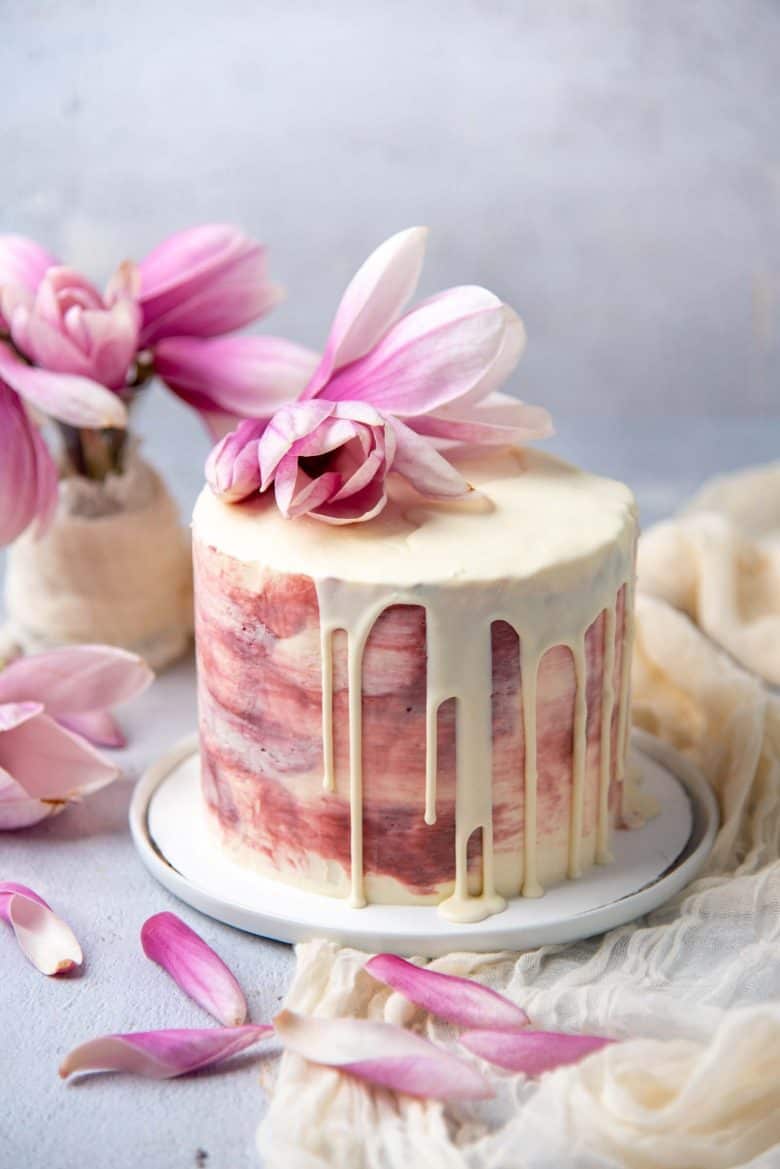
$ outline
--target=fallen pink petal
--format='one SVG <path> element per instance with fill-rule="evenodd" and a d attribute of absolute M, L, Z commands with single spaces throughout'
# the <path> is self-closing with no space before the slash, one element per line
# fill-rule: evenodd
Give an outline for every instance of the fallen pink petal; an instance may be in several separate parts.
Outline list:
<path fill-rule="evenodd" d="M 615 1041 L 604 1037 L 528 1029 L 524 1030 L 506 1031 L 472 1030 L 460 1035 L 460 1042 L 470 1051 L 496 1066 L 532 1077 L 575 1063 Z"/>
<path fill-rule="evenodd" d="M 275 1030 L 286 1050 L 293 1052 L 314 1063 L 334 1069 L 375 1086 L 418 1097 L 452 1101 L 484 1099 L 493 1095 L 490 1085 L 471 1064 L 410 1031 L 387 1023 L 350 1019 L 326 1019 L 303 1016 L 285 1009 L 274 1020 Z"/>
<path fill-rule="evenodd" d="M 74 800 L 107 784 L 118 776 L 119 768 L 93 745 L 116 747 L 124 745 L 124 736 L 106 708 L 136 696 L 149 685 L 154 675 L 139 656 L 110 646 L 87 645 L 67 647 L 17 659 L 0 672 L 0 775 L 8 780 L 0 788 L 0 829 L 15 829 L 37 822 Z M 37 815 L 32 801 L 39 803 Z"/>
<path fill-rule="evenodd" d="M 270 1025 L 246 1025 L 239 1027 L 195 1029 L 175 1029 L 108 1035 L 85 1042 L 67 1055 L 60 1066 L 59 1073 L 62 1078 L 84 1072 L 123 1072 L 160 1080 L 178 1077 L 218 1064 L 254 1045 L 274 1032 Z"/>
<path fill-rule="evenodd" d="M 246 999 L 235 977 L 223 961 L 203 939 L 174 913 L 161 912 L 148 919 L 141 929 L 141 942 L 145 954 L 164 969 L 187 995 L 206 1010 L 226 1027 L 235 1027 L 244 1023 L 247 1016 Z"/>
<path fill-rule="evenodd" d="M 47 903 L 35 891 L 24 885 L 3 881 L 0 885 L 0 915 L 12 928 L 20 948 L 31 963 L 42 973 L 49 976 L 68 972 L 82 963 L 83 959 L 81 948 L 70 927 L 55 914 Z"/>
<path fill-rule="evenodd" d="M 368 973 L 429 1013 L 460 1026 L 481 1030 L 523 1028 L 528 1025 L 528 1017 L 522 1008 L 500 994 L 472 980 L 420 967 L 400 957 L 390 954 L 379 954 L 369 960 L 364 967 Z"/>

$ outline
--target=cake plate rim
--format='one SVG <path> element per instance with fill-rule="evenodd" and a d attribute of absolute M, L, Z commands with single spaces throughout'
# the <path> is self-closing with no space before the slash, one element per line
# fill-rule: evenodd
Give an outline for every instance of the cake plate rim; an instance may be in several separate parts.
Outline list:
<path fill-rule="evenodd" d="M 249 880 L 261 896 L 260 907 L 246 904 L 245 898 L 210 887 L 208 878 L 192 879 L 174 865 L 154 837 L 148 821 L 154 796 L 198 750 L 198 735 L 188 735 L 156 760 L 137 782 L 130 804 L 129 816 L 132 839 L 144 865 L 167 890 L 199 912 L 257 936 L 291 944 L 321 938 L 370 952 L 386 951 L 432 959 L 454 951 L 481 952 L 529 950 L 548 944 L 568 943 L 594 936 L 636 919 L 661 906 L 697 877 L 706 863 L 719 826 L 719 811 L 714 791 L 698 769 L 673 748 L 647 732 L 634 727 L 631 746 L 638 760 L 649 760 L 686 794 L 691 808 L 691 829 L 687 840 L 671 863 L 667 857 L 656 875 L 633 890 L 604 901 L 604 875 L 618 871 L 612 866 L 596 866 L 576 881 L 553 886 L 537 901 L 513 897 L 504 911 L 478 923 L 458 923 L 443 918 L 433 906 L 372 905 L 356 910 L 337 897 L 305 891 L 227 861 L 215 838 L 209 845 L 215 863 L 234 866 L 243 885 Z M 547 921 L 527 920 L 539 914 L 534 908 L 556 895 L 565 904 L 565 890 L 575 888 L 580 906 L 591 876 L 596 904 L 570 911 L 561 910 Z M 188 820 L 179 820 L 187 825 L 180 835 L 193 836 Z M 630 830 L 630 834 L 647 832 L 651 820 L 643 828 Z"/>

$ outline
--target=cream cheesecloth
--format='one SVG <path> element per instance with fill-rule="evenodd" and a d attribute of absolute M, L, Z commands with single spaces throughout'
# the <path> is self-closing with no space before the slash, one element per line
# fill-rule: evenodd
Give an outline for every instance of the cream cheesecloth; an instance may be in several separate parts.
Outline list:
<path fill-rule="evenodd" d="M 596 939 L 519 954 L 479 955 L 453 954 L 430 963 L 436 969 L 476 977 L 520 1002 L 537 1026 L 607 1034 L 625 1041 L 535 1081 L 482 1066 L 496 1088 L 495 1100 L 475 1105 L 442 1106 L 376 1091 L 292 1055 L 283 1055 L 257 1142 L 267 1169 L 596 1169 L 778 1169 L 780 1156 L 780 704 L 760 679 L 780 680 L 780 465 L 714 483 L 678 518 L 649 530 L 640 545 L 634 685 L 634 722 L 674 745 L 700 767 L 719 796 L 722 825 L 704 875 L 657 912 Z M 320 941 L 298 947 L 297 973 L 285 1005 L 300 1012 L 404 1021 L 445 1044 L 455 1043 L 455 1031 L 411 1007 L 361 971 L 366 955 Z"/>

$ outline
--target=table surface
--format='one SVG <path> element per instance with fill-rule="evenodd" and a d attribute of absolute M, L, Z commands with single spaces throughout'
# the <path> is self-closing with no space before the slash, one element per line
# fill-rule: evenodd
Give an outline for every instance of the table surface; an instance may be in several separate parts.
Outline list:
<path fill-rule="evenodd" d="M 243 934 L 201 916 L 179 903 L 154 882 L 136 855 L 127 829 L 127 809 L 134 782 L 152 761 L 196 725 L 193 662 L 187 659 L 160 677 L 151 690 L 121 714 L 130 746 L 119 754 L 124 778 L 45 824 L 2 837 L 2 877 L 34 886 L 71 924 L 83 944 L 86 962 L 79 976 L 46 980 L 24 961 L 9 938 L 3 938 L 0 1024 L 4 1107 L 0 1116 L 0 1169 L 76 1169 L 101 1164 L 117 1169 L 187 1169 L 246 1169 L 257 1164 L 253 1137 L 265 1104 L 262 1078 L 269 1063 L 247 1052 L 227 1068 L 164 1084 L 106 1074 L 66 1084 L 57 1077 L 58 1062 L 73 1045 L 104 1032 L 209 1025 L 209 1018 L 180 993 L 168 977 L 144 957 L 139 942 L 140 926 L 149 915 L 164 909 L 174 909 L 209 941 L 232 967 L 247 994 L 253 1021 L 266 1021 L 277 1010 L 294 968 L 291 948 Z M 645 523 L 669 512 L 710 474 L 776 458 L 780 449 L 780 418 L 718 418 L 661 420 L 570 418 L 561 422 L 553 448 L 590 468 L 625 479 L 636 490 Z M 165 468 L 185 510 L 190 506 L 202 474 L 190 451 L 171 451 L 161 437 L 146 444 L 149 455 Z"/>

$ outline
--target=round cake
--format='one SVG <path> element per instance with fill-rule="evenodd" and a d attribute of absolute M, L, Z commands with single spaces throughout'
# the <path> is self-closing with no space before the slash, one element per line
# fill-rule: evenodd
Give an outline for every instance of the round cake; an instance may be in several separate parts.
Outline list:
<path fill-rule="evenodd" d="M 632 812 L 626 769 L 637 513 L 630 489 L 534 450 L 462 448 L 447 455 L 475 489 L 463 500 L 438 502 L 423 498 L 397 476 L 388 481 L 390 502 L 370 523 L 333 527 L 309 517 L 286 520 L 267 492 L 238 503 L 222 501 L 206 487 L 197 502 L 193 524 L 202 778 L 207 813 L 224 846 L 241 863 L 287 882 L 361 906 L 368 902 L 438 905 L 444 916 L 473 922 L 502 909 L 508 897 L 541 895 L 544 888 L 610 860 L 610 835 Z"/>

